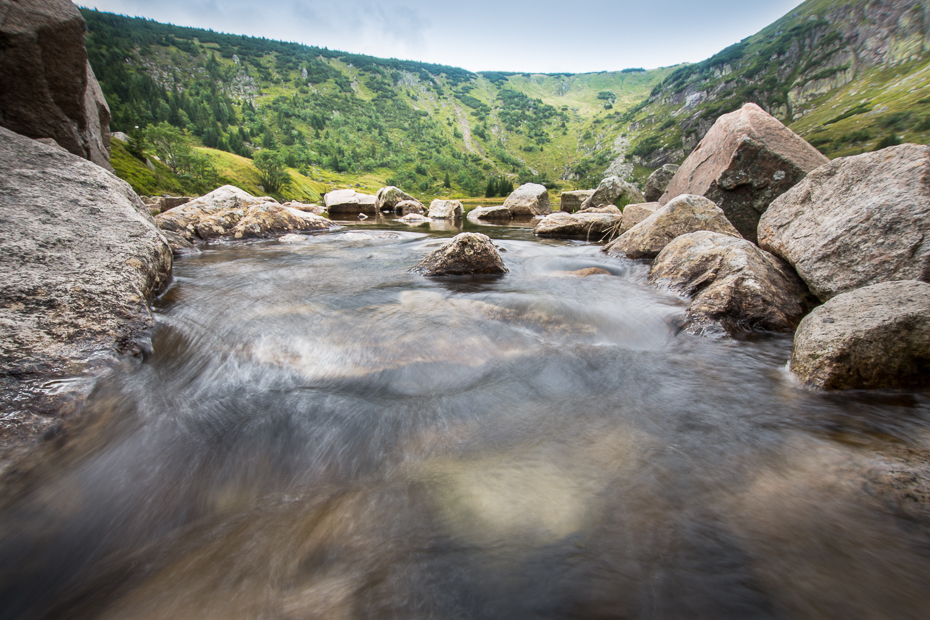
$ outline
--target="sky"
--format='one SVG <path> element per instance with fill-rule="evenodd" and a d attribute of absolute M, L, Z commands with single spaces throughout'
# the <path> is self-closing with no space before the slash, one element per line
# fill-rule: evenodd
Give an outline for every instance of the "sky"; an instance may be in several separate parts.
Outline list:
<path fill-rule="evenodd" d="M 90 8 L 181 25 L 296 42 L 354 53 L 444 64 L 476 71 L 562 72 L 581 73 L 640 67 L 647 69 L 699 61 L 755 33 L 801 4 L 801 0 L 615 0 L 611 2 L 586 0 L 537 0 L 533 2 L 504 0 L 472 0 L 439 3 L 434 0 L 401 0 L 377 3 L 367 0 L 261 0 L 85 0 L 75 3 Z"/>

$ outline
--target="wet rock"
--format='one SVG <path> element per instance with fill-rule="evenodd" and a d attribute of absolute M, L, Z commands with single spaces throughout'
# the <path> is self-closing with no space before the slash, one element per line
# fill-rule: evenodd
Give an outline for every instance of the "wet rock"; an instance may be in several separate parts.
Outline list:
<path fill-rule="evenodd" d="M 701 196 L 687 195 L 678 197 L 659 209 L 604 248 L 609 255 L 624 255 L 630 258 L 654 258 L 673 240 L 682 235 L 703 230 L 717 232 L 739 238 L 739 233 L 726 218 L 722 210 L 711 201 Z"/>
<path fill-rule="evenodd" d="M 910 280 L 930 281 L 930 146 L 906 144 L 859 156 L 840 158 L 818 169 L 774 202 L 759 222 L 759 241 L 761 246 L 791 263 L 813 292 L 824 302 L 838 294 L 885 281 Z"/>
<path fill-rule="evenodd" d="M 547 215 L 551 212 L 551 208 L 547 189 L 543 186 L 538 184 L 529 183 L 520 186 L 507 197 L 503 206 L 509 209 L 513 216 L 526 216 Z"/>
<path fill-rule="evenodd" d="M 602 207 L 607 205 L 622 206 L 628 204 L 647 202 L 644 196 L 635 186 L 622 180 L 615 175 L 602 180 L 597 189 L 582 203 L 581 210 L 593 207 Z"/>
<path fill-rule="evenodd" d="M 300 211 L 311 213 L 317 215 L 322 215 L 326 209 L 322 206 L 313 204 L 307 204 L 294 201 L 285 202 L 283 206 Z"/>
<path fill-rule="evenodd" d="M 443 200 L 437 199 L 432 201 L 428 213 L 428 217 L 432 219 L 459 219 L 463 217 L 464 210 L 461 202 L 454 200 Z"/>
<path fill-rule="evenodd" d="M 605 205 L 600 207 L 589 207 L 581 210 L 577 212 L 578 214 L 597 213 L 603 214 L 622 215 L 622 211 L 617 207 L 613 205 Z"/>
<path fill-rule="evenodd" d="M 59 408 L 61 392 L 47 387 L 47 380 L 58 377 L 72 377 L 113 367 L 124 355 L 137 356 L 150 347 L 150 331 L 155 324 L 147 303 L 168 285 L 172 262 L 171 250 L 144 205 L 128 184 L 104 169 L 80 157 L 0 128 L 0 293 L 0 415 L 4 422 L 0 432 L 0 447 L 11 434 L 30 438 L 73 408 Z M 36 401 L 51 403 L 42 416 L 36 416 Z"/>
<path fill-rule="evenodd" d="M 387 211 L 396 212 L 396 206 L 405 201 L 412 201 L 416 202 L 415 198 L 395 186 L 387 186 L 378 190 L 375 199 L 375 207 L 377 211 Z"/>
<path fill-rule="evenodd" d="M 613 274 L 609 271 L 605 269 L 597 267 L 591 267 L 587 268 L 573 271 L 569 272 L 570 275 L 581 277 L 588 277 L 596 275 L 603 275 L 612 276 Z"/>
<path fill-rule="evenodd" d="M 398 219 L 405 224 L 417 225 L 431 221 L 429 219 L 429 218 L 419 213 L 410 213 Z"/>
<path fill-rule="evenodd" d="M 51 139 L 66 150 L 110 170 L 109 131 L 110 112 L 87 58 L 84 42 L 85 22 L 75 5 L 67 0 L 34 0 L 27 2 L 8 1 L 0 3 L 0 125 L 27 137 Z"/>
<path fill-rule="evenodd" d="M 760 217 L 776 198 L 791 188 L 810 172 L 829 161 L 824 155 L 757 105 L 749 103 L 737 111 L 721 116 L 674 176 L 660 201 L 663 205 L 683 194 L 701 195 L 716 203 L 743 237 L 755 242 L 757 237 L 757 227 Z"/>
<path fill-rule="evenodd" d="M 568 213 L 573 213 L 580 209 L 585 200 L 589 198 L 596 190 L 577 190 L 575 191 L 566 191 L 561 193 L 560 200 L 560 211 Z"/>
<path fill-rule="evenodd" d="M 803 383 L 826 390 L 899 388 L 908 389 L 930 386 L 930 284 L 912 280 L 881 283 L 837 295 L 805 317 L 797 331 L 789 368 Z"/>
<path fill-rule="evenodd" d="M 303 235 L 291 233 L 278 238 L 278 243 L 289 244 L 302 244 L 306 242 L 306 237 Z"/>
<path fill-rule="evenodd" d="M 508 271 L 490 238 L 485 235 L 477 233 L 461 233 L 453 238 L 451 242 L 436 250 L 426 257 L 415 267 L 410 271 L 427 276 L 490 275 L 501 275 Z"/>
<path fill-rule="evenodd" d="M 344 189 L 340 190 L 335 190 L 324 195 L 324 204 L 327 212 L 331 215 L 355 215 L 359 213 L 374 214 L 378 212 L 376 205 L 376 197 L 358 192 L 353 189 Z"/>
<path fill-rule="evenodd" d="M 657 202 L 650 202 L 652 203 L 632 204 L 626 206 L 623 211 L 623 220 L 618 234 L 623 234 L 639 223 L 643 221 L 661 208 L 661 204 Z"/>
<path fill-rule="evenodd" d="M 554 212 L 539 221 L 534 231 L 537 236 L 555 238 L 577 238 L 592 241 L 598 241 L 613 230 L 618 229 L 623 215 L 608 213 L 582 213 L 570 214 L 562 212 Z"/>
<path fill-rule="evenodd" d="M 421 214 L 426 213 L 427 209 L 423 204 L 416 200 L 405 200 L 394 205 L 394 210 L 397 215 L 405 216 L 409 214 Z"/>
<path fill-rule="evenodd" d="M 673 178 L 679 169 L 679 165 L 670 164 L 666 164 L 654 171 L 647 180 L 644 192 L 643 193 L 646 201 L 651 202 L 657 202 L 665 192 Z"/>
<path fill-rule="evenodd" d="M 194 244 L 183 236 L 174 231 L 162 230 L 162 234 L 170 247 L 174 256 L 177 257 L 189 254 L 195 254 L 200 252 Z"/>
<path fill-rule="evenodd" d="M 502 206 L 481 207 L 479 206 L 468 213 L 468 219 L 471 221 L 485 220 L 492 221 L 503 221 L 510 220 L 514 217 L 509 208 Z"/>
<path fill-rule="evenodd" d="M 731 333 L 750 330 L 792 331 L 816 301 L 803 282 L 786 262 L 743 239 L 714 232 L 700 231 L 680 236 L 667 245 L 657 257 L 649 276 L 650 282 L 670 289 L 692 298 L 688 311 L 687 325 L 690 332 L 713 331 L 718 326 Z"/>

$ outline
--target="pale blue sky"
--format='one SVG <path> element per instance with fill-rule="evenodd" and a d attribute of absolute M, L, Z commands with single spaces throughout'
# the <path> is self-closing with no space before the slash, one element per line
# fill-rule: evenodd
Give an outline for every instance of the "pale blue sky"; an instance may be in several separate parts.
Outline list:
<path fill-rule="evenodd" d="M 534 72 L 587 72 L 638 67 L 650 68 L 699 61 L 756 32 L 802 3 L 798 0 L 764 0 L 760 2 L 741 0 L 618 0 L 611 2 L 588 0 L 539 0 L 535 2 L 475 0 L 447 4 L 428 0 L 399 0 L 387 3 L 362 0 L 299 1 L 295 0 L 82 0 L 79 5 L 176 24 L 298 42 L 350 52 L 433 62 L 471 69 Z"/>

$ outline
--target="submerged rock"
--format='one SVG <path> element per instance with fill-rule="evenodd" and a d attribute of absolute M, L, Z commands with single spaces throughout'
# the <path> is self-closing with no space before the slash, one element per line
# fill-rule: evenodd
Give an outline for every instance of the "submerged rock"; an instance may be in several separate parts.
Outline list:
<path fill-rule="evenodd" d="M 444 200 L 436 199 L 431 202 L 428 214 L 428 217 L 432 219 L 461 219 L 464 213 L 462 202 L 454 200 Z"/>
<path fill-rule="evenodd" d="M 394 212 L 397 204 L 406 201 L 416 201 L 416 199 L 402 190 L 394 186 L 387 186 L 378 190 L 375 199 L 375 207 L 377 211 L 389 211 Z"/>
<path fill-rule="evenodd" d="M 410 271 L 427 276 L 492 275 L 504 274 L 508 271 L 491 239 L 485 235 L 477 233 L 461 233 L 453 238 L 451 242 L 433 252 L 426 257 Z"/>
<path fill-rule="evenodd" d="M 547 189 L 543 185 L 530 183 L 520 186 L 507 197 L 503 206 L 509 209 L 513 216 L 526 216 L 547 215 L 551 212 L 551 208 Z"/>
<path fill-rule="evenodd" d="M 615 175 L 602 180 L 598 187 L 583 203 L 581 207 L 582 210 L 593 207 L 602 207 L 608 205 L 618 206 L 635 203 L 643 203 L 647 201 L 642 193 L 635 186 L 622 180 Z"/>
<path fill-rule="evenodd" d="M 573 213 L 580 209 L 585 200 L 589 198 L 596 190 L 577 190 L 575 191 L 565 191 L 561 193 L 560 200 L 560 211 L 568 213 Z"/>
<path fill-rule="evenodd" d="M 619 228 L 622 216 L 618 214 L 608 213 L 582 213 L 570 214 L 562 212 L 554 212 L 539 221 L 534 231 L 537 236 L 557 238 L 578 238 L 593 241 L 599 241 L 607 234 Z"/>
<path fill-rule="evenodd" d="M 647 180 L 644 192 L 645 200 L 649 202 L 658 202 L 662 195 L 664 194 L 670 183 L 679 169 L 679 165 L 670 164 L 666 164 L 652 173 Z"/>
<path fill-rule="evenodd" d="M 881 283 L 838 295 L 809 314 L 801 323 L 796 334 L 790 364 L 791 371 L 805 384 L 826 390 L 899 388 L 908 389 L 930 386 L 930 284 L 912 280 Z"/>
<path fill-rule="evenodd" d="M 331 215 L 357 215 L 358 213 L 371 214 L 376 214 L 378 211 L 376 207 L 376 197 L 358 192 L 352 188 L 332 191 L 324 195 L 324 205 L 327 211 Z"/>
<path fill-rule="evenodd" d="M 906 144 L 863 155 L 838 159 L 818 169 L 774 202 L 759 222 L 759 242 L 762 247 L 791 263 L 813 292 L 824 302 L 838 294 L 885 281 L 910 280 L 930 281 L 930 146 Z"/>

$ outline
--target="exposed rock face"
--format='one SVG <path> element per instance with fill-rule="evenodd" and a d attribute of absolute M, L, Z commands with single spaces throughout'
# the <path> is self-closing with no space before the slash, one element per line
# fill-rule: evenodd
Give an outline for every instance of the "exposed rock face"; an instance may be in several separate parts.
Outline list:
<path fill-rule="evenodd" d="M 500 275 L 508 272 L 491 239 L 485 235 L 477 233 L 461 233 L 453 238 L 451 242 L 433 252 L 426 257 L 415 267 L 410 271 L 427 276 L 492 275 Z"/>
<path fill-rule="evenodd" d="M 623 234 L 639 223 L 643 221 L 650 216 L 657 210 L 661 208 L 661 204 L 657 202 L 650 202 L 652 203 L 632 204 L 626 206 L 623 211 L 623 220 L 618 234 Z"/>
<path fill-rule="evenodd" d="M 534 231 L 537 236 L 557 238 L 578 238 L 593 241 L 599 241 L 612 230 L 618 228 L 622 219 L 622 215 L 597 213 L 582 213 L 570 214 L 562 212 L 554 212 L 543 219 L 537 224 Z"/>
<path fill-rule="evenodd" d="M 645 197 L 636 187 L 622 180 L 615 175 L 602 180 L 597 189 L 583 203 L 581 209 L 611 205 L 619 206 L 629 204 L 646 202 Z"/>
<path fill-rule="evenodd" d="M 656 259 L 650 274 L 650 281 L 694 298 L 689 307 L 687 321 L 689 331 L 702 332 L 719 326 L 731 333 L 746 330 L 792 331 L 816 301 L 788 263 L 743 239 L 714 232 L 700 231 L 678 237 L 666 246 Z"/>
<path fill-rule="evenodd" d="M 75 5 L 67 0 L 33 0 L 26 2 L 3 0 L 0 4 L 0 125 L 27 137 L 52 139 L 64 149 L 110 170 L 109 133 L 110 112 L 88 61 L 84 44 L 85 22 Z"/>
<path fill-rule="evenodd" d="M 624 255 L 630 258 L 654 258 L 673 240 L 682 235 L 703 230 L 717 232 L 739 238 L 739 233 L 726 218 L 722 210 L 711 201 L 701 196 L 685 195 L 678 197 L 659 209 L 604 248 L 611 255 Z"/>
<path fill-rule="evenodd" d="M 906 144 L 863 155 L 838 159 L 818 169 L 773 203 L 759 223 L 760 246 L 790 262 L 815 294 L 824 301 L 838 294 L 884 281 L 913 280 L 930 281 L 930 147 Z"/>
<path fill-rule="evenodd" d="M 560 200 L 560 211 L 568 213 L 573 213 L 581 208 L 582 203 L 593 194 L 595 190 L 577 190 L 575 191 L 566 191 L 561 193 Z"/>
<path fill-rule="evenodd" d="M 331 215 L 355 215 L 359 213 L 374 214 L 378 212 L 376 205 L 376 197 L 360 193 L 352 189 L 344 189 L 340 190 L 335 190 L 324 195 L 324 205 L 327 211 Z"/>
<path fill-rule="evenodd" d="M 538 184 L 529 183 L 520 186 L 508 196 L 503 206 L 509 209 L 513 216 L 517 217 L 522 216 L 548 215 L 551 211 L 550 203 L 547 189 L 543 186 Z"/>
<path fill-rule="evenodd" d="M 803 139 L 756 105 L 749 103 L 737 111 L 721 116 L 674 176 L 660 201 L 663 205 L 681 194 L 703 195 L 720 206 L 729 220 L 744 237 L 755 243 L 759 218 L 775 199 L 798 183 L 805 175 L 822 165 L 829 163 L 828 159 Z"/>
<path fill-rule="evenodd" d="M 294 201 L 285 202 L 283 206 L 300 211 L 311 213 L 317 215 L 322 215 L 326 209 L 322 206 L 313 204 L 307 204 Z"/>
<path fill-rule="evenodd" d="M 281 205 L 269 197 L 254 197 L 239 188 L 228 185 L 157 216 L 156 221 L 162 229 L 176 233 L 190 242 L 215 240 L 220 238 L 239 239 L 280 236 L 289 232 L 321 230 L 327 230 L 334 227 L 330 220 L 308 212 Z"/>
<path fill-rule="evenodd" d="M 912 388 L 930 386 L 930 284 L 912 280 L 881 283 L 838 295 L 806 316 L 796 332 L 790 364 L 791 371 L 803 382 L 818 388 L 830 390 L 857 389 Z"/>
<path fill-rule="evenodd" d="M 157 213 L 162 213 L 169 210 L 187 203 L 194 199 L 193 197 L 158 196 L 152 198 L 151 204 L 157 209 Z"/>
<path fill-rule="evenodd" d="M 394 205 L 394 210 L 397 215 L 405 216 L 409 214 L 421 214 L 426 212 L 426 208 L 423 204 L 416 200 L 404 200 Z"/>
<path fill-rule="evenodd" d="M 464 210 L 461 202 L 453 200 L 444 200 L 436 199 L 431 202 L 428 214 L 428 217 L 432 219 L 461 219 L 464 213 Z"/>
<path fill-rule="evenodd" d="M 395 211 L 396 204 L 406 201 L 416 201 L 415 198 L 404 192 L 400 189 L 394 186 L 388 186 L 382 188 L 377 192 L 375 206 L 377 211 Z"/>
<path fill-rule="evenodd" d="M 5 424 L 0 433 L 0 453 L 11 435 L 30 437 L 74 409 L 75 399 L 43 386 L 48 379 L 92 373 L 114 366 L 123 354 L 137 355 L 149 347 L 149 330 L 155 325 L 146 303 L 165 288 L 171 275 L 172 256 L 167 244 L 144 205 L 127 183 L 87 160 L 0 128 L 0 305 L 0 412 Z M 66 399 L 73 408 L 63 406 Z"/>
<path fill-rule="evenodd" d="M 471 221 L 487 220 L 490 221 L 505 221 L 510 220 L 514 217 L 509 208 L 502 206 L 494 206 L 490 207 L 478 207 L 469 212 L 467 217 Z"/>
<path fill-rule="evenodd" d="M 622 211 L 617 207 L 613 205 L 607 205 L 599 207 L 588 207 L 577 212 L 580 213 L 598 213 L 603 214 L 622 215 Z"/>
<path fill-rule="evenodd" d="M 679 165 L 670 164 L 666 164 L 654 171 L 647 180 L 644 192 L 645 200 L 649 202 L 657 202 L 665 192 L 673 178 L 679 169 Z"/>

